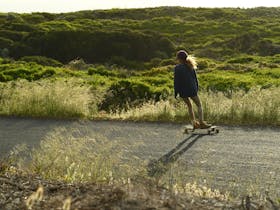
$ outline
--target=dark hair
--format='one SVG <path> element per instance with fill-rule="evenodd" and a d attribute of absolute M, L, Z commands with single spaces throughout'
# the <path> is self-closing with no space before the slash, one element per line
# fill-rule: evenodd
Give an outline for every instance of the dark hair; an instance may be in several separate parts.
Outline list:
<path fill-rule="evenodd" d="M 188 53 L 184 50 L 179 50 L 177 53 L 177 59 L 179 59 L 185 61 L 187 59 L 188 55 Z"/>
<path fill-rule="evenodd" d="M 196 58 L 194 56 L 190 55 L 188 55 L 188 53 L 184 50 L 179 50 L 177 53 L 177 59 L 178 59 L 189 65 L 192 69 L 197 69 L 197 65 Z"/>

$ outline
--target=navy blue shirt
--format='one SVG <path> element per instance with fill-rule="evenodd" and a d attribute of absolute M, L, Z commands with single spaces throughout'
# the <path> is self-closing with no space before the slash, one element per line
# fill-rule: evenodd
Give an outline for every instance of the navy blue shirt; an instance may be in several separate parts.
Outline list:
<path fill-rule="evenodd" d="M 174 83 L 175 99 L 179 93 L 179 96 L 183 98 L 189 97 L 192 97 L 197 96 L 198 90 L 198 82 L 195 70 L 186 64 L 179 64 L 175 66 L 174 73 Z"/>

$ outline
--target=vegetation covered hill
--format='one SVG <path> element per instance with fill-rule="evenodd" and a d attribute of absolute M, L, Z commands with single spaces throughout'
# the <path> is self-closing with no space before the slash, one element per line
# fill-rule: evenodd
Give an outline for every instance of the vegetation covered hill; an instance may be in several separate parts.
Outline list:
<path fill-rule="evenodd" d="M 265 56 L 280 54 L 280 27 L 278 23 L 280 16 L 280 8 L 265 8 L 243 9 L 224 8 L 220 9 L 169 7 L 134 9 L 123 10 L 117 9 L 109 10 L 83 11 L 71 13 L 54 14 L 46 13 L 19 14 L 13 13 L 0 13 L 0 46 L 3 55 L 8 55 L 17 59 L 23 56 L 38 55 L 49 57 L 65 63 L 78 57 L 82 58 L 89 63 L 112 63 L 124 66 L 141 68 L 140 62 L 149 61 L 154 58 L 166 59 L 174 56 L 174 50 L 178 48 L 185 48 L 199 57 L 205 57 L 220 60 L 245 54 Z"/>

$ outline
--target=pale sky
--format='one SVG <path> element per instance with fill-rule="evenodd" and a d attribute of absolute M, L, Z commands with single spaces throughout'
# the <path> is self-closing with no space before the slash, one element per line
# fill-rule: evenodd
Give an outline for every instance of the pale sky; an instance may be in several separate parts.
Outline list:
<path fill-rule="evenodd" d="M 247 8 L 263 6 L 268 7 L 280 7 L 280 0 L 0 0 L 0 12 L 21 12 L 19 13 L 28 12 L 51 12 L 55 13 L 76 11 L 85 10 L 106 9 L 117 8 L 140 8 L 147 7 L 170 6 L 197 7 L 234 7 Z"/>

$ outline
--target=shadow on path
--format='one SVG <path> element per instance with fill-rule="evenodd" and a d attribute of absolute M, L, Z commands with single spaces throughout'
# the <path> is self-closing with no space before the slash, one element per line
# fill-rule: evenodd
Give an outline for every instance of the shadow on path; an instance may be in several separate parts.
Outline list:
<path fill-rule="evenodd" d="M 188 150 L 201 138 L 208 134 L 192 134 L 187 138 L 185 139 L 181 142 L 174 148 L 166 154 L 161 157 L 157 160 L 152 160 L 149 162 L 147 167 L 148 175 L 152 177 L 159 177 L 165 174 L 168 170 L 168 166 L 173 163 L 177 161 L 180 156 L 181 156 Z M 184 147 L 183 146 L 187 141 L 192 141 L 189 143 Z"/>

